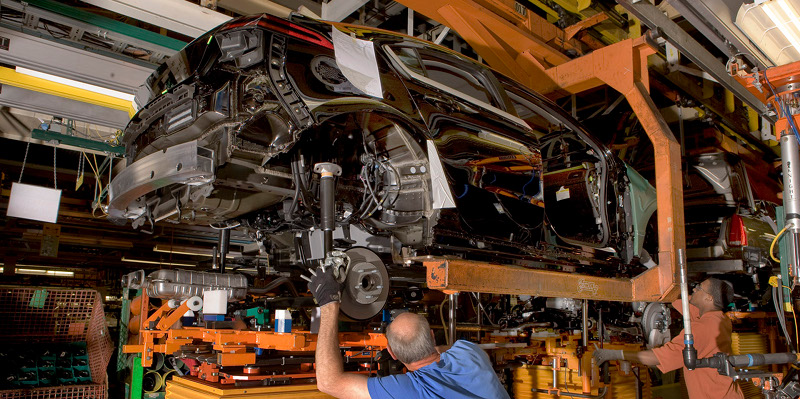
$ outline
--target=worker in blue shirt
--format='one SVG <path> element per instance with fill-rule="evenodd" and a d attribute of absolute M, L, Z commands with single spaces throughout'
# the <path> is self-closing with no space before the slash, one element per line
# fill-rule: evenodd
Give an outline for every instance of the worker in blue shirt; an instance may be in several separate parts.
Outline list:
<path fill-rule="evenodd" d="M 509 398 L 508 394 L 500 383 L 485 352 L 475 344 L 464 340 L 457 341 L 450 349 L 435 346 L 432 330 L 424 317 L 411 313 L 404 313 L 397 316 L 386 330 L 389 355 L 405 364 L 409 373 L 382 377 L 368 377 L 362 374 L 344 373 L 338 338 L 338 320 L 341 286 L 334 277 L 332 267 L 321 267 L 312 273 L 308 286 L 320 308 L 320 325 L 315 356 L 317 384 L 319 390 L 335 397 L 352 399 L 371 398 L 445 398 L 449 399 L 474 398 Z"/>

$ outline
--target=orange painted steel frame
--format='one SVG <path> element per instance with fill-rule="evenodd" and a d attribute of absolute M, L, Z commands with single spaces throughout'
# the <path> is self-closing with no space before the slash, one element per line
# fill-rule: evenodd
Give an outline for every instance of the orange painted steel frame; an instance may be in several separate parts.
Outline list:
<path fill-rule="evenodd" d="M 149 367 L 153 362 L 153 353 L 172 354 L 180 349 L 182 345 L 188 345 L 200 341 L 212 344 L 213 349 L 218 350 L 217 363 L 221 366 L 240 366 L 255 363 L 256 359 L 254 352 L 247 352 L 247 348 L 273 349 L 281 351 L 314 352 L 316 348 L 317 334 L 313 334 L 307 331 L 297 331 L 289 333 L 278 333 L 270 331 L 242 331 L 215 329 L 209 329 L 197 327 L 186 327 L 182 329 L 158 330 L 140 330 L 140 345 L 124 345 L 123 353 L 142 353 L 142 366 Z M 385 335 L 376 333 L 366 333 L 344 332 L 339 334 L 340 347 L 385 348 L 387 345 Z"/>
<path fill-rule="evenodd" d="M 606 84 L 625 96 L 654 146 L 659 242 L 658 265 L 630 280 L 602 279 L 578 275 L 540 272 L 526 275 L 524 281 L 542 281 L 534 286 L 512 283 L 513 292 L 537 295 L 566 296 L 574 292 L 578 298 L 625 301 L 671 301 L 679 296 L 677 250 L 685 248 L 685 237 L 680 146 L 649 96 L 647 57 L 656 52 L 642 38 L 625 40 L 593 51 L 587 55 L 571 60 L 554 46 L 564 49 L 577 48 L 577 42 L 563 39 L 571 36 L 531 12 L 523 16 L 515 12 L 512 4 L 503 0 L 397 0 L 402 4 L 455 30 L 492 67 L 543 94 L 554 97 L 577 93 Z M 451 274 L 449 270 L 462 268 L 462 261 L 426 261 L 431 288 L 452 291 L 509 292 L 506 286 L 491 281 L 516 281 L 518 270 L 496 269 L 489 280 L 485 274 Z M 449 275 L 446 280 L 430 281 L 433 268 Z M 581 281 L 592 281 L 598 289 L 594 291 L 581 290 Z M 556 292 L 548 287 L 561 287 L 565 290 Z M 504 276 L 507 271 L 514 275 Z"/>

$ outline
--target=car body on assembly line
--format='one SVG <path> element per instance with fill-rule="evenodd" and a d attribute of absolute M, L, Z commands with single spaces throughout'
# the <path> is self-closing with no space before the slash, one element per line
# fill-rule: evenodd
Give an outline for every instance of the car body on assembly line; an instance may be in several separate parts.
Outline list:
<path fill-rule="evenodd" d="M 770 276 L 779 265 L 770 258 L 769 251 L 778 229 L 775 217 L 776 205 L 772 202 L 755 198 L 752 185 L 743 160 L 734 154 L 717 152 L 694 155 L 687 158 L 687 171 L 684 178 L 684 204 L 686 227 L 688 267 L 690 272 L 721 273 L 742 273 L 753 276 L 760 269 Z"/>
<path fill-rule="evenodd" d="M 556 105 L 512 80 L 467 57 L 437 45 L 396 33 L 293 16 L 291 20 L 262 15 L 235 19 L 198 38 L 164 64 L 146 82 L 146 103 L 126 128 L 123 139 L 127 149 L 127 166 L 112 180 L 109 216 L 118 221 L 132 220 L 135 227 L 147 229 L 159 220 L 219 226 L 239 224 L 279 258 L 300 263 L 322 258 L 319 234 L 319 177 L 311 170 L 318 162 L 332 162 L 343 168 L 336 184 L 336 248 L 364 247 L 391 263 L 422 254 L 455 253 L 474 259 L 496 259 L 505 255 L 545 265 L 584 265 L 592 259 L 623 266 L 640 264 L 645 227 L 655 208 L 655 189 Z"/>

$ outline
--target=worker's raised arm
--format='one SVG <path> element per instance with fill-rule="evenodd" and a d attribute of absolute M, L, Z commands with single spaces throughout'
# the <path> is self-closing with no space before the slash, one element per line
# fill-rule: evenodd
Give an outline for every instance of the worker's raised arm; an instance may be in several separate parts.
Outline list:
<path fill-rule="evenodd" d="M 367 381 L 368 377 L 364 375 L 344 372 L 342 356 L 339 349 L 338 326 L 338 320 L 341 286 L 334 276 L 332 267 L 325 268 L 321 267 L 311 272 L 311 278 L 306 278 L 309 282 L 308 287 L 320 308 L 320 323 L 315 354 L 315 365 L 317 384 L 318 389 L 324 393 L 340 398 L 370 399 Z"/>
<path fill-rule="evenodd" d="M 320 391 L 338 398 L 345 398 L 366 399 L 370 398 L 367 382 L 368 377 L 362 374 L 344 373 L 342 357 L 339 347 L 337 320 L 338 322 L 339 302 L 333 302 L 321 307 L 320 327 L 315 357 L 316 365 L 317 386 Z"/>

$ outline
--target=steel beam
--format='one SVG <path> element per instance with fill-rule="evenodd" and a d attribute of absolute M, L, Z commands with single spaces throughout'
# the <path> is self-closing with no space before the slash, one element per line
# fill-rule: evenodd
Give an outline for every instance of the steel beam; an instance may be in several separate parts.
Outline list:
<path fill-rule="evenodd" d="M 54 95 L 3 84 L 0 93 L 0 105 L 51 115 L 72 119 L 79 121 L 122 130 L 127 124 L 130 118 L 128 112 L 116 110 L 101 106 L 82 102 L 77 100 L 65 98 Z"/>
<path fill-rule="evenodd" d="M 74 80 L 128 93 L 133 93 L 146 79 L 153 72 L 152 68 L 123 61 L 30 35 L 6 28 L 0 26 L 0 37 L 9 39 L 8 50 L 0 50 L 0 62 L 11 65 L 19 66 Z"/>
<path fill-rule="evenodd" d="M 763 70 L 774 65 L 761 51 L 757 46 L 752 45 L 750 41 L 739 28 L 735 26 L 736 14 L 739 10 L 732 8 L 740 6 L 742 2 L 736 1 L 714 0 L 693 1 L 683 0 L 674 0 L 669 3 L 690 23 L 696 28 L 721 51 L 726 54 L 731 55 L 735 52 L 740 53 L 746 57 L 756 66 Z"/>
<path fill-rule="evenodd" d="M 631 302 L 636 300 L 633 295 L 631 280 L 606 278 L 534 269 L 510 265 L 502 265 L 462 260 L 433 260 L 425 262 L 428 288 L 448 292 L 475 292 L 499 294 L 526 295 L 550 297 L 566 297 L 584 299 Z"/>
<path fill-rule="evenodd" d="M 713 55 L 670 19 L 661 12 L 658 8 L 646 1 L 618 0 L 616 1 L 651 28 L 652 32 L 657 32 L 676 47 L 684 55 L 702 69 L 710 74 L 724 87 L 734 93 L 739 99 L 762 115 L 767 116 L 767 109 L 765 105 L 743 87 L 732 77 L 728 73 L 724 65 L 717 60 Z"/>
<path fill-rule="evenodd" d="M 676 281 L 677 250 L 685 247 L 682 186 L 680 168 L 680 146 L 649 96 L 649 79 L 646 58 L 656 52 L 642 38 L 625 40 L 594 51 L 587 55 L 571 60 L 550 44 L 553 26 L 532 13 L 522 16 L 499 0 L 462 0 L 446 1 L 400 0 L 404 4 L 456 30 L 491 66 L 539 92 L 553 96 L 565 93 L 574 94 L 606 84 L 619 92 L 627 99 L 654 146 L 658 213 L 659 249 L 657 266 L 628 281 L 615 281 L 598 280 L 597 284 L 615 291 L 604 295 L 638 301 L 670 301 L 676 298 L 678 293 Z M 558 288 L 552 291 L 553 296 L 591 297 L 565 285 L 596 277 L 562 273 L 551 279 Z M 490 292 L 479 284 L 455 286 L 459 290 Z M 566 37 L 564 31 L 558 30 L 560 38 Z"/>
<path fill-rule="evenodd" d="M 182 49 L 186 43 L 182 41 L 131 25 L 95 14 L 52 0 L 26 0 L 23 5 L 25 8 L 34 7 L 44 11 L 45 15 L 59 15 L 89 26 L 85 31 L 97 30 L 101 35 L 106 31 L 111 34 L 115 33 L 125 37 L 132 44 L 137 44 L 144 48 L 161 49 L 166 53 Z M 160 9 L 164 1 L 160 1 L 158 5 Z"/>
<path fill-rule="evenodd" d="M 184 0 L 160 0 L 156 5 L 150 0 L 84 0 L 84 2 L 163 28 L 194 38 L 198 37 L 219 25 L 231 19 L 231 17 Z"/>
<path fill-rule="evenodd" d="M 0 109 L 0 137 L 14 140 L 30 142 L 36 144 L 48 146 L 54 146 L 55 144 L 45 141 L 34 139 L 31 136 L 32 130 L 40 126 L 43 115 L 28 111 L 24 111 L 20 109 L 13 109 L 3 106 Z M 82 132 L 91 130 L 95 132 L 98 138 L 103 137 L 111 137 L 116 129 L 111 129 L 97 125 L 89 126 L 80 123 L 75 125 L 75 130 Z M 61 143 L 57 145 L 61 149 L 67 149 L 80 152 L 81 151 L 91 154 L 102 155 L 106 155 L 105 152 L 76 147 Z"/>
<path fill-rule="evenodd" d="M 212 151 L 198 146 L 197 140 L 173 146 L 166 149 L 149 155 L 139 160 L 122 170 L 112 182 L 109 191 L 110 195 L 109 214 L 115 216 L 124 215 L 130 203 L 140 197 L 157 189 L 173 184 L 206 183 L 212 180 L 214 175 L 213 155 Z"/>
<path fill-rule="evenodd" d="M 323 20 L 327 20 L 339 22 L 343 20 L 368 2 L 370 0 L 330 0 L 330 1 L 322 3 L 321 16 Z"/>
<path fill-rule="evenodd" d="M 659 236 L 658 265 L 633 279 L 632 298 L 649 301 L 674 299 L 677 294 L 675 275 L 677 263 L 677 250 L 685 247 L 685 239 L 680 146 L 649 95 L 649 77 L 647 67 L 647 57 L 656 51 L 641 38 L 634 40 L 630 39 L 596 50 L 590 54 L 547 70 L 547 72 L 560 88 L 571 93 L 576 93 L 606 84 L 625 96 L 652 143 L 654 148 L 657 199 L 658 209 L 657 219 Z"/>
<path fill-rule="evenodd" d="M 45 141 L 57 141 L 71 146 L 113 154 L 119 156 L 124 156 L 124 147 L 117 146 L 113 146 L 107 143 L 95 140 L 92 140 L 81 137 L 68 135 L 56 132 L 38 129 L 33 129 L 32 134 L 32 138 Z"/>
<path fill-rule="evenodd" d="M 580 46 L 572 41 L 562 41 L 566 35 L 564 31 L 556 27 L 534 13 L 529 12 L 524 16 L 517 13 L 515 9 L 499 1 L 456 0 L 450 1 L 412 0 L 399 0 L 400 3 L 455 30 L 491 67 L 538 91 L 542 85 L 551 85 L 553 81 L 541 70 L 569 61 L 569 57 L 563 54 L 557 47 L 578 50 Z"/>
<path fill-rule="evenodd" d="M 263 1 L 257 0 L 218 0 L 218 6 L 237 13 L 245 15 L 260 13 L 266 13 L 284 18 L 287 18 L 293 10 L 287 7 L 272 2 L 267 0 Z"/>
<path fill-rule="evenodd" d="M 155 64 L 160 64 L 166 57 L 170 56 L 185 46 L 185 42 L 165 36 L 118 21 L 98 15 L 50 0 L 32 0 L 25 2 L 14 0 L 6 0 L 2 6 L 23 13 L 25 18 L 16 24 L 11 20 L 5 19 L 1 24 L 15 29 L 26 30 L 34 30 L 41 35 L 48 35 L 57 41 L 66 41 L 94 51 L 111 53 L 126 57 L 124 50 L 131 48 L 141 51 L 146 50 L 148 54 L 148 61 Z M 68 28 L 68 35 L 58 35 L 40 25 L 39 20 L 45 20 L 63 25 Z M 87 33 L 91 33 L 100 38 L 111 47 L 102 46 L 84 38 Z"/>
<path fill-rule="evenodd" d="M 678 293 L 676 281 L 677 250 L 685 247 L 682 182 L 680 170 L 680 146 L 648 94 L 649 79 L 647 67 L 647 57 L 655 52 L 642 38 L 634 40 L 626 40 L 598 50 L 545 71 L 553 83 L 544 87 L 549 93 L 558 90 L 576 93 L 606 84 L 625 96 L 654 146 L 658 217 L 659 244 L 658 265 L 634 278 L 623 282 L 575 274 L 558 273 L 554 276 L 537 270 L 532 276 L 552 281 L 552 296 L 563 296 L 594 299 L 601 297 L 607 300 L 650 301 L 670 301 L 676 298 Z M 479 275 L 476 271 L 474 280 L 456 280 L 446 279 L 448 290 L 491 292 L 493 282 L 484 282 L 484 278 L 490 280 L 498 278 Z M 575 288 L 582 281 L 595 283 L 605 293 L 589 295 Z M 503 288 L 495 287 L 507 293 L 516 292 Z M 512 281 L 502 283 L 514 287 Z M 530 270 L 525 269 L 524 275 L 529 275 Z M 429 282 L 433 275 L 429 272 Z"/>

